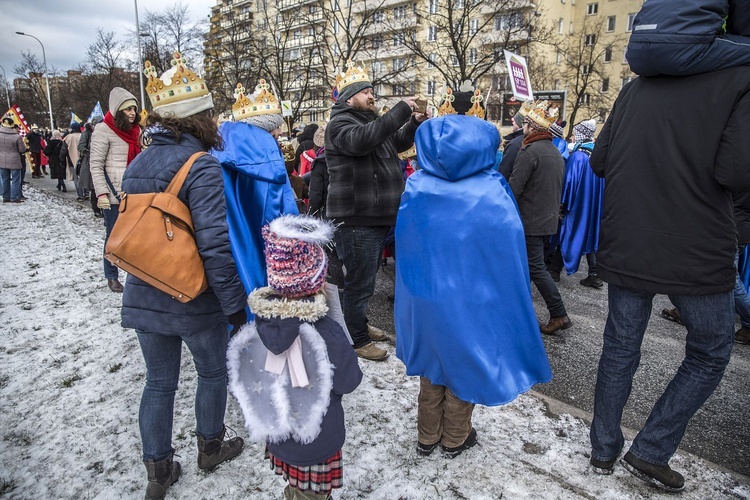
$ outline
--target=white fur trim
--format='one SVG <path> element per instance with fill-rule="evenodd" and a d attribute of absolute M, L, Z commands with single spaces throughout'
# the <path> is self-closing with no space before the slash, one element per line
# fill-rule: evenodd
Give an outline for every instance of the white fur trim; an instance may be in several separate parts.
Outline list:
<path fill-rule="evenodd" d="M 320 218 L 303 215 L 291 215 L 287 214 L 279 217 L 273 220 L 269 223 L 269 229 L 279 237 L 283 238 L 296 239 L 311 243 L 316 243 L 320 245 L 326 245 L 333 237 L 335 227 L 329 222 Z"/>
<path fill-rule="evenodd" d="M 190 99 L 183 100 L 160 106 L 154 106 L 153 111 L 164 117 L 185 118 L 214 107 L 211 94 L 206 95 Z"/>
<path fill-rule="evenodd" d="M 278 294 L 274 290 L 269 287 L 263 287 L 255 290 L 248 296 L 248 304 L 252 312 L 257 315 L 264 318 L 269 318 L 278 317 L 283 319 L 290 318 L 298 318 L 303 321 L 312 323 L 322 318 L 327 314 L 328 308 L 325 295 L 322 290 L 313 295 L 313 301 L 305 300 L 281 298 L 270 299 L 267 297 Z"/>

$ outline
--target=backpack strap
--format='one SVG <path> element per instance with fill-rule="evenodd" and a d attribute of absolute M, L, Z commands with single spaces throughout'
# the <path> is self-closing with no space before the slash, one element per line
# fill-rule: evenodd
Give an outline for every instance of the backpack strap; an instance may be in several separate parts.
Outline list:
<path fill-rule="evenodd" d="M 168 186 L 165 191 L 174 195 L 177 196 L 194 162 L 200 157 L 208 153 L 201 151 L 193 154 L 185 163 L 176 174 Z"/>

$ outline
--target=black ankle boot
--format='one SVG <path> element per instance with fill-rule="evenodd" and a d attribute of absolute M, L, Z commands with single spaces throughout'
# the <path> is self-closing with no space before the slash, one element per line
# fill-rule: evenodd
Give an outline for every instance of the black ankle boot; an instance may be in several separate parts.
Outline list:
<path fill-rule="evenodd" d="M 145 494 L 145 500 L 160 500 L 164 498 L 167 490 L 171 485 L 177 481 L 181 473 L 181 465 L 170 457 L 160 461 L 144 460 L 144 464 L 147 470 L 148 476 L 148 483 Z"/>
<path fill-rule="evenodd" d="M 226 427 L 224 427 L 218 437 L 208 440 L 199 435 L 198 438 L 198 447 L 199 451 L 198 458 L 198 465 L 200 469 L 209 472 L 213 471 L 219 464 L 231 460 L 242 452 L 244 445 L 244 441 L 239 437 L 234 437 L 224 441 Z"/>

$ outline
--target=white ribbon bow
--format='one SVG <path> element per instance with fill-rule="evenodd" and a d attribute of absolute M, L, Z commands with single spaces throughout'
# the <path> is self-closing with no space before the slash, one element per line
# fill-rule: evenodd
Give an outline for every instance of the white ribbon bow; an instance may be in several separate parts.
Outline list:
<path fill-rule="evenodd" d="M 279 375 L 283 372 L 285 365 L 289 362 L 289 370 L 291 381 L 293 387 L 306 387 L 310 385 L 302 355 L 301 341 L 299 335 L 287 350 L 280 354 L 276 355 L 269 351 L 266 358 L 265 369 L 267 371 Z"/>

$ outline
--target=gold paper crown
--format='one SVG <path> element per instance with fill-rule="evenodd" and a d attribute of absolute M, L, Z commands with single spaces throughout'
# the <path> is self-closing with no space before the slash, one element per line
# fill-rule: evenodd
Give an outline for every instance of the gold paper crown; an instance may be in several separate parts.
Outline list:
<path fill-rule="evenodd" d="M 469 115 L 476 116 L 477 118 L 484 119 L 485 115 L 485 111 L 480 104 L 484 98 L 481 94 L 479 89 L 476 89 L 473 96 L 470 99 L 472 106 L 466 114 Z"/>
<path fill-rule="evenodd" d="M 526 117 L 538 125 L 547 129 L 548 129 L 550 125 L 556 121 L 560 110 L 556 107 L 550 107 L 547 100 L 542 101 L 535 101 L 532 108 Z"/>
<path fill-rule="evenodd" d="M 345 73 L 336 73 L 335 86 L 339 93 L 345 88 L 350 85 L 357 82 L 370 82 L 369 76 L 363 67 L 359 66 L 360 67 L 355 66 L 353 61 L 348 60 L 346 64 L 347 69 Z"/>
<path fill-rule="evenodd" d="M 269 91 L 270 86 L 265 80 L 261 78 L 251 99 L 246 95 L 245 90 L 241 83 L 237 84 L 234 94 L 236 101 L 232 106 L 232 112 L 235 120 L 242 120 L 249 117 L 270 114 L 282 114 L 281 106 L 277 98 Z"/>
<path fill-rule="evenodd" d="M 186 62 L 179 51 L 173 53 L 172 67 L 159 78 L 155 69 L 148 60 L 144 63 L 144 73 L 148 78 L 146 89 L 152 104 L 154 108 L 181 101 L 209 95 L 209 91 L 203 79 L 197 75 L 186 66 Z"/>
<path fill-rule="evenodd" d="M 443 103 L 438 109 L 438 116 L 444 116 L 450 114 L 457 114 L 457 112 L 453 106 L 453 102 L 455 101 L 455 97 L 451 88 L 447 86 L 445 94 L 443 94 Z"/>
<path fill-rule="evenodd" d="M 534 102 L 530 100 L 524 102 L 518 111 L 522 117 L 524 117 L 528 116 L 529 112 L 533 109 L 534 103 Z"/>

